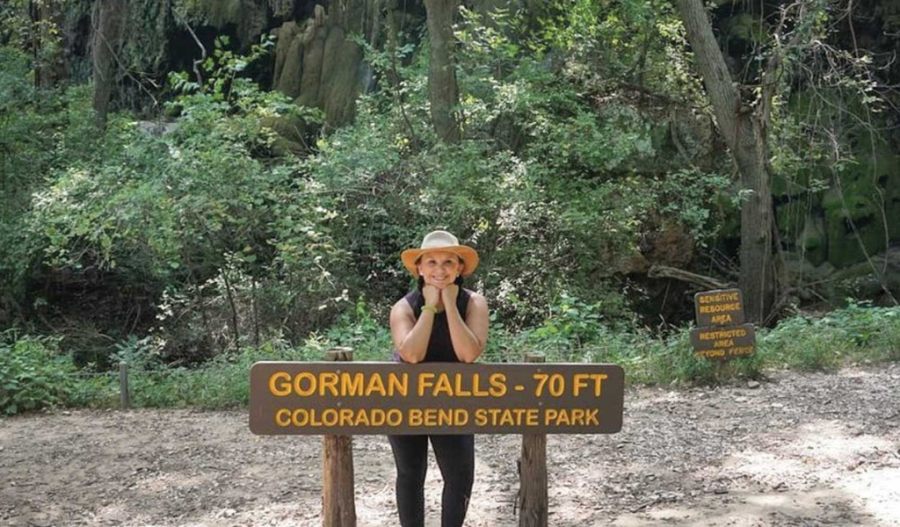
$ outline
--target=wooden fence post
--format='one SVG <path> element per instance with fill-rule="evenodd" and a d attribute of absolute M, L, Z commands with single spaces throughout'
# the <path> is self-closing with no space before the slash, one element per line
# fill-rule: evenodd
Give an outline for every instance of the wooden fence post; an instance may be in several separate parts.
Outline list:
<path fill-rule="evenodd" d="M 520 487 L 518 501 L 519 527 L 546 527 L 548 523 L 548 487 L 546 457 L 546 434 L 523 434 L 522 451 L 519 466 Z M 527 353 L 524 362 L 535 363 L 544 363 L 546 359 L 543 354 L 533 353 Z"/>
<path fill-rule="evenodd" d="M 128 383 L 128 367 L 126 362 L 120 362 L 119 365 L 120 398 L 121 409 L 130 409 L 130 397 Z"/>
<path fill-rule="evenodd" d="M 344 436 L 326 435 L 323 439 L 323 527 L 356 527 L 356 520 L 353 461 L 352 448 L 352 436 Z M 349 348 L 333 348 L 326 353 L 326 361 L 353 361 L 353 350 Z"/>

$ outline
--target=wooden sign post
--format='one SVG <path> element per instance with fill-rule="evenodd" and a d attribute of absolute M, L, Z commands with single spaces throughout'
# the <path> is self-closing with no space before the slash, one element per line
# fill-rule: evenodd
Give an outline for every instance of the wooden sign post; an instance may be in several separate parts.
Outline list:
<path fill-rule="evenodd" d="M 356 521 L 352 435 L 324 435 L 323 440 L 323 523 L 324 527 L 356 527 Z M 326 352 L 326 360 L 338 362 L 353 362 L 353 351 L 349 348 L 336 348 Z"/>
<path fill-rule="evenodd" d="M 323 435 L 323 522 L 326 527 L 353 527 L 356 522 L 353 483 L 352 436 L 360 434 L 394 435 L 485 434 L 522 434 L 520 526 L 546 527 L 548 515 L 546 451 L 546 433 L 578 434 L 617 433 L 622 428 L 625 378 L 621 366 L 605 364 L 545 364 L 543 356 L 529 356 L 525 364 L 399 363 L 353 362 L 349 350 L 329 351 L 329 362 L 258 362 L 250 371 L 250 430 L 258 435 Z"/>
<path fill-rule="evenodd" d="M 546 460 L 546 434 L 527 434 L 522 435 L 522 453 L 519 463 L 520 490 L 518 500 L 519 527 L 546 527 L 548 523 L 548 484 Z M 527 354 L 525 360 L 529 363 L 545 363 L 545 357 L 540 354 Z"/>

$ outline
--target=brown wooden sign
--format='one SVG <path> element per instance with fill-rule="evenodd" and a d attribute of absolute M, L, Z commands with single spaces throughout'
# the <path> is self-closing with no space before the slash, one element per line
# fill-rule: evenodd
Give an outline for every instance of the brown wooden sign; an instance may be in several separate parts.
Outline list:
<path fill-rule="evenodd" d="M 695 312 L 698 326 L 702 327 L 713 326 L 738 326 L 745 322 L 741 293 L 739 289 L 728 289 L 703 292 L 695 294 Z"/>
<path fill-rule="evenodd" d="M 703 358 L 718 360 L 726 360 L 732 358 L 752 355 L 755 349 L 755 333 L 753 324 L 745 324 L 734 327 L 717 327 L 693 329 L 690 334 L 691 342 L 697 356 Z"/>
<path fill-rule="evenodd" d="M 451 434 L 511 434 L 534 433 L 572 434 L 617 433 L 622 427 L 624 392 L 624 370 L 618 365 L 582 364 L 482 364 L 424 363 L 415 365 L 394 363 L 260 362 L 252 366 L 250 389 L 250 428 L 253 433 L 263 435 Z"/>

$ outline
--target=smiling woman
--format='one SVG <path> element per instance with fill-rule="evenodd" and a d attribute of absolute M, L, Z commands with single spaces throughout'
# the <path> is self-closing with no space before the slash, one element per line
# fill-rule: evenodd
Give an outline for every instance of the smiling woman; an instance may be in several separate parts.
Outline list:
<path fill-rule="evenodd" d="M 434 231 L 426 236 L 420 248 L 402 252 L 401 259 L 407 269 L 419 282 L 418 289 L 396 303 L 391 312 L 391 332 L 400 360 L 409 363 L 430 361 L 471 363 L 475 361 L 485 349 L 488 324 L 488 312 L 486 300 L 482 295 L 459 287 L 464 277 L 471 275 L 477 267 L 479 260 L 477 252 L 470 247 L 460 245 L 456 237 L 445 231 Z"/>
<path fill-rule="evenodd" d="M 414 364 L 424 362 L 474 362 L 485 349 L 488 329 L 488 307 L 484 296 L 461 287 L 463 278 L 473 274 L 480 258 L 474 249 L 460 244 L 455 236 L 445 231 L 434 231 L 425 236 L 420 248 L 405 250 L 400 259 L 412 276 L 418 279 L 418 288 L 397 302 L 391 310 L 390 323 L 398 360 Z M 408 527 L 424 525 L 424 489 L 429 438 L 444 480 L 442 499 L 442 527 L 457 527 L 463 524 L 468 506 L 474 479 L 474 435 L 411 435 L 389 437 L 397 468 L 396 494 L 401 526 Z"/>

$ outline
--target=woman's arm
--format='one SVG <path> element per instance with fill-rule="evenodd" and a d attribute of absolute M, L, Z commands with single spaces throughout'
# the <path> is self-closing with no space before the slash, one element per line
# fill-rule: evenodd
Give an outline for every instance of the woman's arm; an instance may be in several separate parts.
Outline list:
<path fill-rule="evenodd" d="M 463 321 L 456 304 L 456 296 L 458 295 L 458 287 L 454 285 L 446 287 L 443 299 L 447 317 L 449 330 L 453 347 L 458 359 L 464 363 L 472 363 L 482 354 L 486 347 L 488 328 L 489 311 L 485 297 L 477 293 L 471 292 L 465 321 Z M 457 289 L 457 291 L 446 291 L 451 287 Z"/>
<path fill-rule="evenodd" d="M 430 310 L 423 310 L 418 320 L 416 320 L 412 308 L 405 299 L 401 299 L 392 308 L 390 316 L 390 324 L 392 337 L 397 350 L 404 362 L 415 364 L 424 360 L 431 335 L 435 316 L 434 312 Z M 437 303 L 440 292 L 432 286 L 424 286 L 423 293 L 426 305 L 433 306 Z"/>

